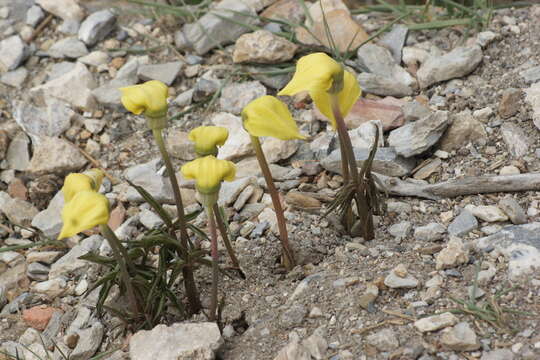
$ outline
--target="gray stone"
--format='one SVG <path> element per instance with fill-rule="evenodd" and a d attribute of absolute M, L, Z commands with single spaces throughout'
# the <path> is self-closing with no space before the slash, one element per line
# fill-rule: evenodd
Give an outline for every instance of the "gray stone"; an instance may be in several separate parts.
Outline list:
<path fill-rule="evenodd" d="M 59 138 L 49 137 L 43 137 L 39 144 L 34 148 L 34 152 L 29 166 L 28 171 L 36 175 L 54 173 L 62 175 L 63 174 L 81 169 L 88 161 L 74 145 L 67 141 Z"/>
<path fill-rule="evenodd" d="M 508 260 L 508 276 L 511 280 L 516 279 L 523 275 L 529 274 L 540 267 L 540 222 L 534 222 L 529 224 L 509 226 L 492 235 L 478 239 L 475 244 L 478 249 L 485 251 L 491 251 L 495 249 L 504 255 Z"/>
<path fill-rule="evenodd" d="M 445 55 L 439 56 L 431 56 L 422 64 L 417 73 L 418 80 L 421 88 L 426 88 L 435 83 L 455 78 L 463 77 L 471 72 L 481 63 L 483 55 L 481 47 L 477 45 L 467 47 L 457 47 Z"/>
<path fill-rule="evenodd" d="M 77 63 L 72 70 L 58 78 L 51 80 L 44 84 L 30 89 L 30 95 L 36 97 L 42 104 L 44 98 L 50 96 L 65 101 L 73 106 L 87 111 L 92 110 L 96 107 L 96 103 L 91 91 L 96 87 L 96 83 L 91 72 L 82 63 Z"/>
<path fill-rule="evenodd" d="M 454 267 L 467 263 L 469 260 L 469 253 L 468 248 L 465 247 L 461 239 L 457 237 L 451 236 L 446 247 L 442 250 L 436 255 L 436 270 L 455 268 Z"/>
<path fill-rule="evenodd" d="M 38 262 L 34 262 L 34 263 L 29 264 L 27 268 L 27 275 L 31 280 L 38 281 L 44 281 L 48 279 L 48 275 L 50 268 L 47 266 Z"/>
<path fill-rule="evenodd" d="M 223 182 L 220 189 L 219 200 L 218 199 L 219 204 L 224 206 L 228 206 L 234 203 L 241 192 L 250 184 L 254 181 L 253 178 L 247 177 L 239 178 L 231 182 Z"/>
<path fill-rule="evenodd" d="M 292 59 L 298 47 L 297 45 L 280 36 L 275 35 L 268 31 L 264 30 L 257 30 L 257 31 L 240 36 L 236 42 L 233 54 L 233 63 L 245 63 L 243 62 L 255 63 L 272 64 L 281 63 Z"/>
<path fill-rule="evenodd" d="M 482 146 L 487 143 L 487 134 L 483 124 L 472 116 L 471 112 L 467 110 L 459 113 L 452 116 L 452 120 L 451 124 L 441 139 L 440 144 L 440 149 L 447 151 L 457 150 L 465 146 L 469 143 L 477 144 Z"/>
<path fill-rule="evenodd" d="M 77 35 L 80 27 L 80 21 L 71 19 L 66 19 L 57 27 L 57 31 L 64 34 L 71 35 Z"/>
<path fill-rule="evenodd" d="M 441 342 L 446 348 L 457 351 L 471 351 L 479 349 L 480 345 L 477 339 L 476 333 L 474 331 L 467 322 L 462 322 L 449 329 L 445 329 L 441 337 Z"/>
<path fill-rule="evenodd" d="M 349 136 L 351 140 L 353 147 L 358 148 L 365 148 L 369 149 L 373 146 L 378 130 L 379 134 L 379 141 L 377 145 L 379 147 L 384 146 L 383 127 L 383 123 L 379 120 L 371 120 L 361 124 L 356 128 L 348 131 Z"/>
<path fill-rule="evenodd" d="M 414 235 L 417 240 L 426 241 L 435 241 L 443 239 L 445 232 L 446 234 L 446 229 L 443 225 L 436 223 L 430 223 L 424 226 L 418 227 L 414 230 Z"/>
<path fill-rule="evenodd" d="M 107 83 L 92 90 L 92 94 L 98 103 L 105 106 L 121 109 L 121 93 L 118 88 L 134 85 L 136 81 L 129 78 L 117 78 Z"/>
<path fill-rule="evenodd" d="M 99 322 L 95 322 L 90 328 L 79 331 L 79 340 L 76 346 L 70 354 L 69 358 L 73 360 L 86 360 L 90 358 L 94 355 L 101 344 L 102 339 L 104 334 L 104 326 Z"/>
<path fill-rule="evenodd" d="M 38 213 L 32 220 L 32 226 L 42 231 L 44 235 L 50 238 L 57 238 L 60 233 L 63 224 L 61 217 L 61 211 L 63 207 L 64 203 L 64 198 L 63 194 L 60 190 L 53 198 L 46 209 Z"/>
<path fill-rule="evenodd" d="M 94 51 L 90 53 L 85 56 L 78 58 L 78 62 L 80 62 L 86 65 L 89 65 L 97 67 L 101 65 L 108 64 L 110 57 L 106 52 L 101 51 L 97 50 L 99 51 Z"/>
<path fill-rule="evenodd" d="M 406 268 L 401 264 L 390 271 L 390 273 L 385 277 L 384 282 L 385 285 L 391 288 L 414 288 L 418 286 L 419 282 L 416 278 L 409 274 Z"/>
<path fill-rule="evenodd" d="M 444 313 L 427 317 L 415 321 L 414 326 L 421 332 L 429 332 L 434 331 L 451 326 L 457 324 L 459 320 L 456 316 L 449 312 Z"/>
<path fill-rule="evenodd" d="M 500 130 L 504 141 L 508 150 L 512 156 L 516 158 L 520 158 L 527 154 L 531 145 L 531 141 L 528 136 L 521 128 L 514 124 L 509 122 L 504 122 L 501 126 Z"/>
<path fill-rule="evenodd" d="M 40 142 L 40 138 L 44 136 L 51 137 L 56 137 L 60 135 L 70 128 L 72 119 L 75 117 L 76 113 L 71 109 L 67 103 L 51 98 L 46 98 L 47 108 L 38 108 L 33 106 L 26 102 L 16 100 L 13 102 L 14 108 L 13 116 L 18 125 L 31 137 L 34 145 Z"/>
<path fill-rule="evenodd" d="M 483 353 L 481 358 L 479 359 L 482 360 L 513 360 L 514 356 L 513 352 L 509 349 L 495 349 L 497 350 L 488 351 Z"/>
<path fill-rule="evenodd" d="M 518 74 L 522 77 L 529 83 L 535 83 L 540 80 L 540 66 L 536 66 L 522 71 Z"/>
<path fill-rule="evenodd" d="M 498 207 L 494 205 L 481 205 L 477 206 L 470 204 L 464 208 L 469 211 L 476 217 L 484 221 L 489 222 L 507 221 L 509 219 L 504 212 Z"/>
<path fill-rule="evenodd" d="M 18 88 L 22 86 L 26 79 L 28 75 L 28 73 L 27 69 L 23 67 L 20 67 L 15 70 L 11 71 L 5 73 L 0 76 L 0 82 L 4 83 L 4 84 Z"/>
<path fill-rule="evenodd" d="M 9 144 L 7 149 L 6 158 L 9 168 L 14 170 L 21 171 L 26 171 L 30 164 L 30 155 L 29 150 L 30 140 L 25 133 L 21 131 L 16 134 Z"/>
<path fill-rule="evenodd" d="M 173 104 L 174 104 L 181 107 L 187 106 L 191 104 L 193 99 L 194 89 L 190 89 L 181 93 L 173 100 Z"/>
<path fill-rule="evenodd" d="M 139 78 L 144 81 L 153 80 L 158 80 L 164 83 L 170 87 L 180 72 L 184 64 L 183 62 L 177 61 L 168 63 L 158 64 L 140 65 L 137 73 Z"/>
<path fill-rule="evenodd" d="M 396 153 L 407 158 L 421 154 L 427 150 L 438 141 L 448 126 L 448 111 L 437 111 L 432 114 L 416 122 L 407 124 L 390 132 L 388 139 L 388 144 L 395 148 Z"/>
<path fill-rule="evenodd" d="M 375 172 L 390 176 L 405 176 L 411 173 L 415 166 L 415 162 L 414 159 L 407 159 L 401 156 L 399 156 L 393 148 L 386 147 L 384 148 L 379 148 L 376 153 L 374 159 L 372 169 Z M 332 172 L 341 174 L 342 170 L 341 165 L 341 153 L 339 149 L 332 152 L 332 153 L 321 161 L 321 165 L 327 170 Z M 368 158 L 369 150 L 364 148 L 354 148 L 354 153 L 358 166 L 362 166 L 365 160 Z"/>
<path fill-rule="evenodd" d="M 229 136 L 227 142 L 219 149 L 218 158 L 226 160 L 231 160 L 244 157 L 253 153 L 253 148 L 251 142 L 250 136 L 244 129 L 242 125 L 242 119 L 239 117 L 225 112 L 221 112 L 213 115 L 210 122 L 214 125 L 224 127 L 229 131 Z"/>
<path fill-rule="evenodd" d="M 280 320 L 280 324 L 285 328 L 291 328 L 300 326 L 308 313 L 308 309 L 304 305 L 300 304 L 294 304 L 282 314 Z"/>
<path fill-rule="evenodd" d="M 11 198 L 8 194 L 4 192 L 0 192 L 0 212 L 4 213 L 8 220 L 14 224 L 25 226 L 29 226 L 33 218 L 39 211 L 30 203 L 26 201 L 16 198 Z"/>
<path fill-rule="evenodd" d="M 26 21 L 25 19 L 26 24 L 31 26 L 32 27 L 36 27 L 45 16 L 45 14 L 40 6 L 34 5 L 28 9 L 28 10 L 26 14 Z"/>
<path fill-rule="evenodd" d="M 415 100 L 412 101 L 407 101 L 402 107 L 403 114 L 405 123 L 419 120 L 426 117 L 433 112 L 425 105 Z"/>
<path fill-rule="evenodd" d="M 404 221 L 393 225 L 388 228 L 388 232 L 397 239 L 401 240 L 407 237 L 412 227 L 411 223 L 408 221 Z"/>
<path fill-rule="evenodd" d="M 196 359 L 205 360 L 214 360 L 215 354 L 224 343 L 218 327 L 215 323 L 205 322 L 207 323 L 176 323 L 170 326 L 162 325 L 158 325 L 149 331 L 143 330 L 139 331 L 132 336 L 129 341 L 129 353 L 131 360 L 146 360 L 150 358 L 154 358 L 162 360 L 192 360 Z"/>
<path fill-rule="evenodd" d="M 397 65 L 401 63 L 403 47 L 406 41 L 408 33 L 408 29 L 407 26 L 400 24 L 394 24 L 388 32 L 384 33 L 378 41 L 378 44 L 383 46 L 389 49 Z"/>
<path fill-rule="evenodd" d="M 361 72 L 363 73 L 358 74 L 357 79 L 363 91 L 367 93 L 375 94 L 383 96 L 388 96 L 403 97 L 411 95 L 413 92 L 411 88 L 403 84 L 397 82 L 392 78 L 380 75 L 365 72 Z"/>
<path fill-rule="evenodd" d="M 84 43 L 75 37 L 69 37 L 60 40 L 55 43 L 49 48 L 48 53 L 50 57 L 57 58 L 61 58 L 76 59 L 83 56 L 87 55 L 89 53 Z"/>
<path fill-rule="evenodd" d="M 525 99 L 527 103 L 529 103 L 533 110 L 533 121 L 536 127 L 540 130 L 540 82 L 536 82 L 528 88 L 524 90 L 526 94 L 526 98 Z"/>
<path fill-rule="evenodd" d="M 477 34 L 477 38 L 476 40 L 477 44 L 484 48 L 500 36 L 498 34 L 491 31 L 484 31 Z"/>
<path fill-rule="evenodd" d="M 390 328 L 386 328 L 381 330 L 366 337 L 366 342 L 371 345 L 378 349 L 379 351 L 384 352 L 388 352 L 397 349 L 399 346 L 399 341 L 394 331 Z"/>
<path fill-rule="evenodd" d="M 62 276 L 75 276 L 84 274 L 90 265 L 88 261 L 79 259 L 79 257 L 88 253 L 97 251 L 103 242 L 103 238 L 98 235 L 93 235 L 83 240 L 80 244 L 76 245 L 67 253 L 55 262 L 52 265 L 49 274 L 49 278 L 52 279 Z"/>
<path fill-rule="evenodd" d="M 202 55 L 217 46 L 226 44 L 234 41 L 241 35 L 249 31 L 247 27 L 234 22 L 240 22 L 249 25 L 253 25 L 257 23 L 256 12 L 242 1 L 230 0 L 224 0 L 200 18 L 195 23 L 187 24 L 182 29 L 175 34 L 175 43 L 180 48 L 192 47 L 198 55 Z"/>
<path fill-rule="evenodd" d="M 25 42 L 21 39 L 19 35 L 13 35 L 0 41 L 0 72 L 5 72 L 9 71 L 14 70 L 29 56 L 30 52 L 28 47 Z"/>
<path fill-rule="evenodd" d="M 107 9 L 99 11 L 93 13 L 84 20 L 81 25 L 77 37 L 89 46 L 93 46 L 98 42 L 104 39 L 114 28 L 116 21 L 116 15 L 111 11 Z"/>
<path fill-rule="evenodd" d="M 512 223 L 518 225 L 527 223 L 527 216 L 523 208 L 519 204 L 513 197 L 506 197 L 500 201 L 498 205 L 501 210 L 509 217 Z"/>
<path fill-rule="evenodd" d="M 48 279 L 50 280 L 34 283 L 30 286 L 31 291 L 41 294 L 45 295 L 50 301 L 54 299 L 65 294 L 68 289 L 66 279 L 63 277 L 57 277 L 59 278 Z"/>
<path fill-rule="evenodd" d="M 174 201 L 174 196 L 171 184 L 168 178 L 162 176 L 157 173 L 160 159 L 156 159 L 149 162 L 133 166 L 125 170 L 124 173 L 125 178 L 137 185 L 142 187 L 154 197 L 158 202 L 173 203 Z M 126 193 L 121 195 L 127 200 L 140 202 L 144 200 L 134 188 L 129 187 Z M 185 207 L 190 204 L 184 203 Z"/>
<path fill-rule="evenodd" d="M 462 210 L 460 214 L 449 224 L 448 228 L 448 232 L 450 235 L 459 236 L 457 237 L 463 236 L 467 234 L 474 229 L 478 228 L 478 222 L 475 216 L 470 212 L 466 210 Z"/>
<path fill-rule="evenodd" d="M 152 211 L 147 209 L 143 209 L 139 214 L 139 221 L 148 229 L 153 229 L 157 228 L 162 225 L 163 225 L 163 221 L 157 214 Z"/>
<path fill-rule="evenodd" d="M 359 48 L 357 52 L 358 60 L 357 60 L 359 68 L 369 74 L 393 80 L 395 89 L 407 89 L 406 95 L 411 95 L 415 87 L 417 86 L 416 81 L 406 70 L 399 66 L 392 56 L 392 53 L 387 48 L 370 43 L 368 43 Z M 365 87 L 365 80 L 368 76 L 360 74 L 358 78 L 361 87 L 368 92 L 373 92 L 374 87 Z M 378 95 L 392 95 L 392 87 L 384 90 Z M 387 84 L 387 82 L 380 81 L 379 85 Z"/>
<path fill-rule="evenodd" d="M 62 62 L 54 63 L 50 69 L 47 73 L 47 80 L 50 81 L 61 77 L 66 73 L 71 71 L 75 68 L 76 64 L 76 63 L 68 61 L 60 61 Z"/>
<path fill-rule="evenodd" d="M 78 22 L 82 21 L 85 15 L 84 13 L 84 9 L 80 6 L 76 0 L 36 0 L 36 3 L 42 7 L 46 11 L 55 15 L 65 20 L 73 20 Z"/>
<path fill-rule="evenodd" d="M 220 100 L 220 106 L 221 110 L 238 115 L 247 104 L 260 97 L 266 95 L 266 87 L 257 81 L 247 81 L 249 82 L 235 83 L 227 86 L 222 90 Z"/>

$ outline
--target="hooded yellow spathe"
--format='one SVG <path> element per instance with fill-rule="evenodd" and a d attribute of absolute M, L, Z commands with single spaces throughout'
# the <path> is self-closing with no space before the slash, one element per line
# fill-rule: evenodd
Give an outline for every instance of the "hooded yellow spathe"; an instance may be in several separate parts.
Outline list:
<path fill-rule="evenodd" d="M 98 225 L 107 224 L 109 217 L 109 203 L 107 198 L 103 195 L 91 190 L 83 190 L 76 193 L 72 199 L 64 205 L 61 216 L 63 223 L 62 229 L 58 239 L 61 239 L 73 236 L 81 232 L 92 228 Z"/>
<path fill-rule="evenodd" d="M 196 187 L 199 192 L 203 194 L 213 194 L 219 191 L 220 185 L 222 181 L 232 181 L 235 179 L 236 171 L 235 165 L 229 161 L 218 159 L 211 155 L 196 159 L 187 163 L 181 167 L 181 174 L 187 179 L 194 179 L 196 182 Z"/>
<path fill-rule="evenodd" d="M 223 146 L 228 137 L 229 133 L 227 129 L 223 127 L 215 126 L 200 126 L 190 131 L 188 136 L 191 141 L 195 143 L 195 149 L 196 153 L 200 156 L 214 155 L 215 157 L 218 152 L 217 146 Z"/>
<path fill-rule="evenodd" d="M 353 74 L 343 70 L 342 66 L 333 59 L 324 53 L 315 53 L 301 57 L 297 63 L 295 74 L 289 83 L 277 94 L 291 96 L 304 91 L 308 91 L 319 111 L 329 118 L 334 129 L 336 128 L 335 118 L 333 114 L 330 93 L 337 93 L 339 106 L 342 116 L 345 117 L 362 92 L 361 91 L 357 81 Z"/>
<path fill-rule="evenodd" d="M 98 169 L 93 169 L 80 173 L 72 173 L 66 176 L 62 190 L 64 197 L 64 202 L 66 203 L 70 201 L 77 193 L 81 191 L 88 190 L 98 191 L 102 181 L 103 177 L 103 172 Z"/>
<path fill-rule="evenodd" d="M 124 107 L 129 111 L 137 115 L 143 114 L 148 117 L 153 118 L 159 118 L 167 116 L 168 104 L 167 105 L 168 90 L 168 86 L 157 80 L 152 80 L 142 84 L 120 88 L 122 94 L 121 101 Z"/>
<path fill-rule="evenodd" d="M 271 136 L 282 140 L 305 139 L 299 132 L 297 125 L 285 104 L 273 96 L 265 95 L 250 102 L 242 111 L 243 126 L 250 135 L 258 137 L 265 136 Z"/>

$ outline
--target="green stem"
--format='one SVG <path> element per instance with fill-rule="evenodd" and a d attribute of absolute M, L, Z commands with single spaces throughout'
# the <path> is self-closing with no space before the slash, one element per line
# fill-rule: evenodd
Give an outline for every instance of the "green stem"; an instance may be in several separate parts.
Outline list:
<path fill-rule="evenodd" d="M 159 128 L 153 128 L 152 130 L 154 138 L 157 144 L 165 164 L 174 194 L 178 217 L 178 221 L 180 233 L 180 242 L 183 249 L 185 249 L 185 253 L 182 254 L 185 265 L 182 269 L 186 294 L 192 312 L 196 313 L 202 308 L 196 285 L 190 260 L 189 251 L 187 226 L 182 199 L 175 171 L 166 148 L 161 129 Z"/>
<path fill-rule="evenodd" d="M 219 278 L 218 259 L 219 261 L 218 252 L 218 244 L 217 237 L 216 224 L 214 219 L 215 215 L 212 206 L 206 206 L 207 215 L 208 219 L 208 225 L 210 233 L 211 243 L 212 271 L 212 284 L 210 304 L 209 315 L 209 321 L 216 321 L 217 304 L 218 296 L 218 284 Z"/>
<path fill-rule="evenodd" d="M 134 273 L 134 266 L 127 251 L 110 227 L 106 224 L 100 225 L 100 229 L 103 235 L 108 241 L 111 247 L 114 256 L 120 267 L 120 271 L 123 283 L 126 289 L 128 300 L 135 315 L 140 314 L 139 304 L 135 295 L 128 269 L 128 266 Z"/>
<path fill-rule="evenodd" d="M 221 213 L 219 207 L 216 202 L 213 207 L 213 211 L 215 216 L 216 222 L 227 250 L 232 263 L 234 268 L 238 269 L 241 272 L 239 262 L 236 256 L 228 235 L 227 229 L 225 225 L 224 219 L 222 218 Z"/>
<path fill-rule="evenodd" d="M 276 215 L 283 252 L 283 261 L 285 268 L 289 271 L 293 269 L 296 264 L 293 253 L 289 245 L 288 236 L 284 214 L 278 192 L 273 181 L 272 176 L 258 137 L 250 136 L 258 161 L 264 177 L 272 200 Z"/>

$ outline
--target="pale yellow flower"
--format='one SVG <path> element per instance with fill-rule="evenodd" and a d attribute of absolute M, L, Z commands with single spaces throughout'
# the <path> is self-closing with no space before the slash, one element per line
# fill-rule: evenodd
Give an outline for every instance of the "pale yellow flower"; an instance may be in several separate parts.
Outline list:
<path fill-rule="evenodd" d="M 187 163 L 181 167 L 181 174 L 187 179 L 194 179 L 196 182 L 196 187 L 199 192 L 203 194 L 213 194 L 218 192 L 222 181 L 232 181 L 235 179 L 236 171 L 235 165 L 230 161 L 218 159 L 212 155 L 201 157 Z"/>
<path fill-rule="evenodd" d="M 297 125 L 288 109 L 286 105 L 275 97 L 266 95 L 258 98 L 250 102 L 242 111 L 243 126 L 250 135 L 258 137 L 263 136 L 271 136 L 282 140 L 301 139 L 306 139 L 299 132 Z"/>
<path fill-rule="evenodd" d="M 188 137 L 195 145 L 195 149 L 196 153 L 200 156 L 212 155 L 216 156 L 218 152 L 218 146 L 223 146 L 228 137 L 229 133 L 227 129 L 223 127 L 215 126 L 200 126 L 190 131 Z"/>
<path fill-rule="evenodd" d="M 58 240 L 70 237 L 83 231 L 88 230 L 98 225 L 107 224 L 109 219 L 109 203 L 107 197 L 92 190 L 83 190 L 76 193 L 70 201 L 65 204 L 61 214 L 63 225 Z"/>
<path fill-rule="evenodd" d="M 66 203 L 70 201 L 75 195 L 77 193 L 81 191 L 88 190 L 98 191 L 102 181 L 103 177 L 103 172 L 98 169 L 92 169 L 82 173 L 72 173 L 66 176 L 62 190 L 64 197 L 64 202 Z"/>
<path fill-rule="evenodd" d="M 143 114 L 148 117 L 153 118 L 160 118 L 166 116 L 168 108 L 167 100 L 168 94 L 168 86 L 157 80 L 152 80 L 142 84 L 119 88 L 122 94 L 121 101 L 125 108 L 136 115 Z"/>
<path fill-rule="evenodd" d="M 361 90 L 354 75 L 347 71 L 345 71 L 341 65 L 325 53 L 315 53 L 301 57 L 297 63 L 295 74 L 289 83 L 277 94 L 291 96 L 304 91 L 308 92 L 319 110 L 327 117 L 329 118 L 334 129 L 336 128 L 335 118 L 332 109 L 332 103 L 331 94 L 337 94 L 339 107 L 342 116 L 345 117 L 361 94 Z"/>

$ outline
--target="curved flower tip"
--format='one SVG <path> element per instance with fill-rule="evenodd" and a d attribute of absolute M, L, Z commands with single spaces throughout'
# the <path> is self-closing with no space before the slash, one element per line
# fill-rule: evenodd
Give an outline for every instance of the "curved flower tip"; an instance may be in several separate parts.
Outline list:
<path fill-rule="evenodd" d="M 296 66 L 296 70 L 290 82 L 277 94 L 291 96 L 304 91 L 308 91 L 311 95 L 311 91 L 322 91 L 326 92 L 330 90 L 334 84 L 334 80 L 342 78 L 343 69 L 341 65 L 325 53 L 320 52 L 307 55 L 299 59 Z"/>
<path fill-rule="evenodd" d="M 204 156 L 211 155 L 217 156 L 218 150 L 217 146 L 223 146 L 228 137 L 229 133 L 227 129 L 223 127 L 215 126 L 200 126 L 190 131 L 188 137 L 195 145 L 195 149 L 196 153 L 200 156 Z"/>
<path fill-rule="evenodd" d="M 282 140 L 301 139 L 306 139 L 299 132 L 297 125 L 285 104 L 273 96 L 265 95 L 250 102 L 242 111 L 243 126 L 250 135 L 258 137 L 263 136 L 271 136 Z"/>
<path fill-rule="evenodd" d="M 361 94 L 361 90 L 357 80 L 353 74 L 347 71 L 344 71 L 343 84 L 342 90 L 337 94 L 337 98 L 340 112 L 343 118 L 345 118 Z M 336 122 L 332 108 L 332 95 L 325 91 L 314 91 L 309 93 L 313 101 L 321 113 L 329 119 L 333 128 L 336 129 Z"/>
<path fill-rule="evenodd" d="M 69 202 L 65 204 L 61 214 L 63 225 L 58 240 L 72 236 L 84 231 L 92 228 L 97 225 L 107 224 L 109 217 L 109 203 L 107 198 L 103 195 L 91 190 L 84 190 L 76 193 L 74 197 Z"/>
<path fill-rule="evenodd" d="M 157 118 L 166 116 L 168 108 L 167 100 L 168 94 L 168 86 L 157 80 L 152 80 L 142 84 L 119 88 L 122 94 L 121 101 L 124 107 L 129 111 L 137 115 L 142 113 L 146 116 L 152 118 Z"/>
<path fill-rule="evenodd" d="M 61 189 L 64 195 L 64 202 L 66 203 L 71 201 L 72 199 L 78 192 L 87 190 L 98 191 L 101 185 L 104 174 L 100 169 L 91 169 L 82 173 L 72 173 L 66 176 L 62 189 Z"/>
<path fill-rule="evenodd" d="M 181 174 L 187 179 L 194 179 L 196 182 L 196 187 L 199 192 L 203 194 L 213 194 L 218 192 L 222 181 L 231 181 L 235 180 L 236 170 L 235 164 L 229 161 L 218 159 L 212 155 L 211 155 L 196 159 L 187 163 L 181 167 Z"/>

